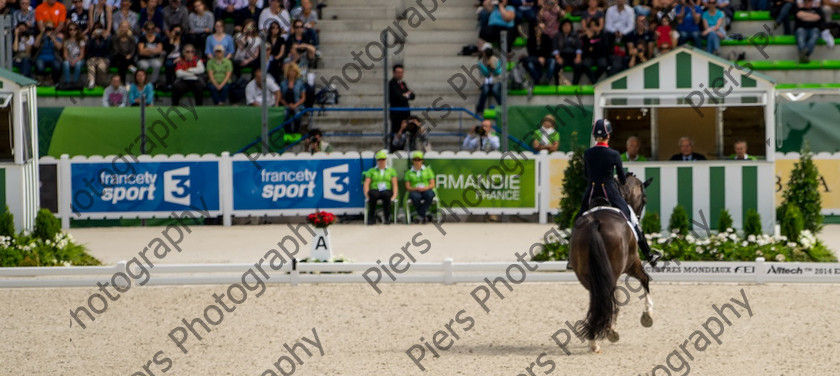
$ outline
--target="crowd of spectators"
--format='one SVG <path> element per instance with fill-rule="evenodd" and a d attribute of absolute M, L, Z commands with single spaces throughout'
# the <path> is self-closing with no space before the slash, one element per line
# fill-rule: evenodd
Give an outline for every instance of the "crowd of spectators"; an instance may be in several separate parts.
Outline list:
<path fill-rule="evenodd" d="M 139 106 L 141 96 L 151 105 L 156 91 L 171 92 L 174 105 L 191 92 L 197 105 L 203 104 L 205 93 L 209 92 L 213 105 L 219 105 L 248 100 L 248 105 L 259 101 L 251 97 L 246 98 L 247 72 L 253 72 L 260 65 L 260 44 L 267 43 L 269 75 L 279 90 L 271 104 L 287 105 L 292 114 L 302 106 L 313 79 L 305 80 L 309 70 L 315 67 L 320 56 L 318 49 L 318 12 L 312 4 L 318 0 L 196 0 L 185 4 L 180 0 L 73 0 L 67 4 L 56 0 L 23 0 L 7 3 L 0 0 L 0 14 L 10 14 L 15 25 L 13 41 L 14 66 L 23 75 L 36 79 L 40 85 L 52 85 L 62 89 L 105 87 L 104 106 Z M 109 78 L 112 67 L 117 74 Z M 118 88 L 125 84 L 126 94 Z"/>
<path fill-rule="evenodd" d="M 477 46 L 481 46 L 479 66 L 486 81 L 476 110 L 482 111 L 490 94 L 495 94 L 493 60 L 496 54 L 506 54 L 509 61 L 518 61 L 529 78 L 529 86 L 552 83 L 556 85 L 569 83 L 561 73 L 568 66 L 573 71 L 571 84 L 578 85 L 585 74 L 592 85 L 602 78 L 632 67 L 683 44 L 690 44 L 720 56 L 721 41 L 727 38 L 735 10 L 729 0 L 610 0 L 606 3 L 602 0 L 480 0 L 477 7 L 478 29 Z M 834 40 L 828 28 L 831 15 L 840 9 L 840 0 L 741 0 L 740 9 L 770 10 L 776 21 L 773 27 L 784 26 L 784 34 L 795 34 L 801 62 L 806 63 L 820 37 L 832 48 Z M 517 37 L 526 38 L 525 53 L 517 57 L 511 49 Z M 502 32 L 507 32 L 506 49 L 502 51 Z M 569 16 L 580 17 L 577 29 Z"/>

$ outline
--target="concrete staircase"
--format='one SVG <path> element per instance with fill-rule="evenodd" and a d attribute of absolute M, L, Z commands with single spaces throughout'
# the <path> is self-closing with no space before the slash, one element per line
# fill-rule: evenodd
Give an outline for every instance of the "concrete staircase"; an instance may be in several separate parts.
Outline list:
<path fill-rule="evenodd" d="M 360 73 L 354 67 L 362 64 L 354 62 L 354 55 L 371 69 L 361 69 L 361 77 L 355 82 L 347 81 L 347 89 L 336 80 L 332 81 L 341 96 L 339 104 L 331 107 L 379 108 L 383 106 L 384 79 L 383 69 L 387 71 L 390 80 L 392 64 L 400 63 L 405 66 L 404 80 L 417 97 L 409 105 L 420 108 L 454 108 L 461 107 L 474 111 L 479 89 L 470 80 L 462 92 L 467 99 L 462 98 L 447 81 L 462 71 L 461 65 L 468 67 L 477 62 L 475 58 L 456 55 L 464 44 L 476 43 L 474 0 L 437 0 L 437 9 L 432 12 L 433 20 L 417 6 L 417 1 L 405 1 L 405 9 L 399 0 L 343 0 L 330 2 L 321 15 L 321 50 L 323 58 L 321 68 L 316 70 L 318 86 L 335 76 L 356 79 Z M 382 148 L 383 112 L 330 112 L 323 116 L 314 116 L 313 125 L 330 134 L 329 140 L 337 150 L 373 150 Z M 465 113 L 429 111 L 426 116 L 416 110 L 413 114 L 427 118 L 433 134 L 442 133 L 447 135 L 432 136 L 431 143 L 434 150 L 458 150 L 462 138 L 455 134 L 473 127 L 477 123 Z M 404 42 L 389 49 L 388 66 L 383 68 L 382 52 L 375 44 L 381 45 L 381 32 L 389 29 L 400 36 L 399 27 L 405 30 Z M 415 9 L 408 12 L 409 18 L 397 20 L 398 13 L 411 7 Z M 427 9 L 434 9 L 433 0 L 422 0 Z M 394 36 L 388 36 L 389 44 L 394 45 Z M 350 136 L 359 132 L 366 136 Z M 419 14 L 426 18 L 420 22 Z"/>

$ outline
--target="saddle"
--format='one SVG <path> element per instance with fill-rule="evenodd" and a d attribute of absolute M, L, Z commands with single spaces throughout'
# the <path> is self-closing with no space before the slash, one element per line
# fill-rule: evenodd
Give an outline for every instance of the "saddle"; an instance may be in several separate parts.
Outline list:
<path fill-rule="evenodd" d="M 596 212 L 601 211 L 609 211 L 617 213 L 625 218 L 625 222 L 630 229 L 632 234 L 635 241 L 639 241 L 636 237 L 636 232 L 630 220 L 625 217 L 623 212 L 619 209 L 611 206 L 605 205 L 598 205 L 602 199 L 604 203 L 608 203 L 604 198 L 599 197 L 592 200 L 591 202 L 594 207 L 581 214 L 581 218 L 582 218 Z"/>

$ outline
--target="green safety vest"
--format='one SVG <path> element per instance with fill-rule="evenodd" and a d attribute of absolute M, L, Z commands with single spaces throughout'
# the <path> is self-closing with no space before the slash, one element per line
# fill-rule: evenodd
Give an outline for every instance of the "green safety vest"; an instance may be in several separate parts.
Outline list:
<path fill-rule="evenodd" d="M 746 157 L 747 159 L 745 160 L 757 160 L 757 158 L 753 156 L 747 154 Z M 737 155 L 735 154 L 731 154 L 733 155 L 730 155 L 729 159 L 734 160 L 736 160 Z"/>
<path fill-rule="evenodd" d="M 418 171 L 412 168 L 405 172 L 404 180 L 409 183 L 410 188 L 417 188 L 421 185 L 424 187 L 428 187 L 431 181 L 435 180 L 435 175 L 431 168 L 427 166 L 425 166 Z"/>
<path fill-rule="evenodd" d="M 365 172 L 364 175 L 367 178 L 371 179 L 371 184 L 370 189 L 377 190 L 393 190 L 392 184 L 392 178 L 397 177 L 397 174 L 394 168 L 388 167 L 386 169 L 382 170 L 376 167 L 373 167 Z"/>
<path fill-rule="evenodd" d="M 630 160 L 629 159 L 626 152 L 624 153 L 622 153 L 620 157 L 622 161 L 626 162 Z M 647 157 L 646 159 L 643 155 L 638 154 L 637 157 L 636 161 L 647 161 Z"/>
<path fill-rule="evenodd" d="M 549 141 L 547 145 L 551 145 L 555 142 L 559 142 L 560 141 L 560 137 L 559 132 L 555 131 L 555 132 L 548 136 L 548 141 Z M 536 129 L 533 134 L 533 138 L 542 144 L 543 137 L 544 133 L 541 129 Z"/>

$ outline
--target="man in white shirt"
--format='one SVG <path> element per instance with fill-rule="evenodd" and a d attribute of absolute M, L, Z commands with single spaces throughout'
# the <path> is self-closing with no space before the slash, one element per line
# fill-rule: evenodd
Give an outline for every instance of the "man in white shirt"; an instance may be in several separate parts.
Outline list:
<path fill-rule="evenodd" d="M 246 96 L 246 105 L 253 106 L 262 106 L 262 89 L 261 85 L 262 79 L 262 74 L 260 69 L 255 69 L 253 72 L 253 79 L 247 84 L 245 92 Z M 266 81 L 268 90 L 267 97 L 270 106 L 278 106 L 280 98 L 280 88 L 270 74 L 268 75 Z"/>
<path fill-rule="evenodd" d="M 626 6 L 626 0 L 617 0 L 616 5 L 610 6 L 607 10 L 605 17 L 605 31 L 610 37 L 612 42 L 621 42 L 623 36 L 632 33 L 635 27 L 635 13 L 632 7 Z"/>
<path fill-rule="evenodd" d="M 291 18 L 289 12 L 283 8 L 280 0 L 271 0 L 268 8 L 262 10 L 259 17 L 258 28 L 261 31 L 265 31 L 267 32 L 271 22 L 275 22 L 279 23 L 282 29 L 287 33 L 291 30 Z"/>
<path fill-rule="evenodd" d="M 477 129 L 470 133 L 465 139 L 462 145 L 462 150 L 475 151 L 496 151 L 500 149 L 500 140 L 498 136 L 493 133 L 493 124 L 491 120 L 483 120 L 481 127 L 476 127 Z"/>

